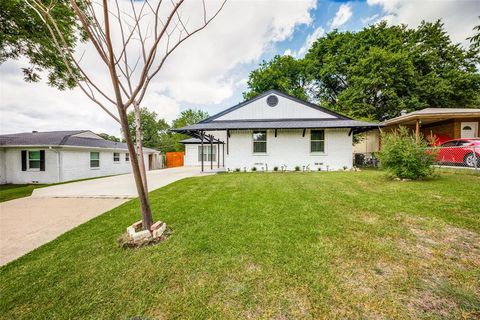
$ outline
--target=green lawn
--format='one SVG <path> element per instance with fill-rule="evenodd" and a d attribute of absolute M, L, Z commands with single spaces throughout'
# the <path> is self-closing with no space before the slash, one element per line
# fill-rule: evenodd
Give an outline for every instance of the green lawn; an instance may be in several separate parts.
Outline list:
<path fill-rule="evenodd" d="M 0 202 L 8 201 L 19 198 L 27 197 L 31 195 L 34 189 L 46 187 L 56 185 L 65 184 L 75 182 L 90 180 L 108 177 L 112 176 L 110 174 L 109 176 L 105 176 L 81 179 L 51 184 L 6 184 L 0 185 Z"/>
<path fill-rule="evenodd" d="M 8 201 L 11 200 L 24 197 L 30 196 L 35 188 L 41 187 L 46 185 L 38 184 L 7 184 L 5 185 L 0 185 L 0 202 Z"/>
<path fill-rule="evenodd" d="M 0 269 L 0 319 L 63 319 L 72 318 L 107 319 L 237 319 L 409 319 L 413 318 L 440 319 L 478 318 L 480 311 L 480 176 L 442 173 L 438 179 L 421 182 L 396 182 L 388 180 L 378 171 L 357 172 L 287 173 L 235 173 L 186 179 L 150 193 L 155 219 L 164 219 L 175 232 L 167 241 L 155 246 L 132 250 L 120 249 L 115 241 L 124 228 L 139 218 L 138 202 L 134 200 L 96 218 Z"/>

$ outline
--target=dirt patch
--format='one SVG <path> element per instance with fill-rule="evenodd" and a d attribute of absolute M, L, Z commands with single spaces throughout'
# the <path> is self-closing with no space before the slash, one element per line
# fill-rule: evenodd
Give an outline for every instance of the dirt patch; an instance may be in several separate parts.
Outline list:
<path fill-rule="evenodd" d="M 465 310 L 459 305 L 463 302 L 442 288 L 451 287 L 467 292 L 470 298 L 480 302 L 480 291 L 475 283 L 475 279 L 470 279 L 470 284 L 466 281 L 459 283 L 451 283 L 449 279 L 454 279 L 456 274 L 478 270 L 480 266 L 480 235 L 472 231 L 448 225 L 441 221 L 415 217 L 403 217 L 402 222 L 407 231 L 409 236 L 400 240 L 398 246 L 403 254 L 410 257 L 412 273 L 418 280 L 417 289 L 409 294 L 407 301 L 409 313 L 412 317 L 418 317 L 433 316 L 443 318 L 450 318 L 463 317 L 470 312 Z M 471 288 L 478 288 L 472 292 Z"/>

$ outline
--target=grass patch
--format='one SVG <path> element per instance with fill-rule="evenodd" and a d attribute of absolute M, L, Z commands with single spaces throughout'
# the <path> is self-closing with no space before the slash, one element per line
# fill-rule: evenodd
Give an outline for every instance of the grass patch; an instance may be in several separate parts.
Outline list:
<path fill-rule="evenodd" d="M 38 184 L 6 184 L 4 185 L 0 185 L 0 202 L 8 201 L 19 198 L 26 197 L 30 196 L 35 188 L 41 187 L 46 185 Z"/>
<path fill-rule="evenodd" d="M 19 198 L 27 197 L 31 195 L 34 189 L 57 185 L 65 184 L 82 181 L 91 180 L 108 177 L 113 176 L 111 175 L 107 176 L 95 177 L 62 182 L 51 184 L 6 184 L 0 185 L 0 202 L 8 201 Z"/>
<path fill-rule="evenodd" d="M 475 318 L 480 313 L 480 208 L 474 203 L 480 193 L 480 177 L 468 175 L 442 174 L 436 179 L 419 182 L 397 182 L 386 179 L 383 173 L 371 170 L 359 172 L 286 173 L 238 173 L 199 177 L 182 180 L 150 193 L 155 218 L 165 220 L 175 233 L 161 245 L 132 250 L 120 249 L 115 241 L 128 225 L 139 219 L 139 203 L 133 200 L 82 225 L 0 269 L 0 319 L 61 319 L 68 318 L 123 319 L 142 317 L 150 319 L 237 319 L 276 318 L 280 319 L 383 318 L 407 319 L 416 318 Z"/>

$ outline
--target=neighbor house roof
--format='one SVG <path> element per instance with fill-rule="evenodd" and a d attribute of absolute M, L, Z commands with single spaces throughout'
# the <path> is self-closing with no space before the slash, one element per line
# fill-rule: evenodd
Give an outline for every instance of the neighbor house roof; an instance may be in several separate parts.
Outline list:
<path fill-rule="evenodd" d="M 172 130 L 173 131 L 194 135 L 195 132 L 202 131 L 237 130 L 248 129 L 297 129 L 320 128 L 354 128 L 360 130 L 367 130 L 373 128 L 377 128 L 382 125 L 375 123 L 354 120 L 325 108 L 306 101 L 304 101 L 276 90 L 269 90 L 251 99 L 236 105 L 195 124 Z M 231 112 L 247 105 L 270 94 L 274 94 L 296 102 L 300 104 L 320 111 L 334 117 L 326 118 L 320 118 L 316 119 L 312 118 L 301 119 L 297 118 L 275 119 L 221 120 L 216 120 Z"/>
<path fill-rule="evenodd" d="M 0 147 L 17 146 L 48 146 L 57 147 L 61 146 L 66 147 L 86 147 L 112 149 L 128 149 L 126 143 L 112 141 L 103 139 L 89 130 L 73 130 L 71 131 L 60 131 L 38 132 L 27 132 L 21 133 L 0 135 Z M 92 137 L 77 136 L 86 133 L 91 133 Z M 159 152 L 149 148 L 144 148 L 145 151 L 150 152 Z"/>
<path fill-rule="evenodd" d="M 425 108 L 425 109 L 414 111 L 391 119 L 384 121 L 383 124 L 388 125 L 399 124 L 401 123 L 406 124 L 410 122 L 412 123 L 416 120 L 424 120 L 429 119 L 433 121 L 438 121 L 445 120 L 453 118 L 459 118 L 480 117 L 480 109 L 468 108 Z"/>

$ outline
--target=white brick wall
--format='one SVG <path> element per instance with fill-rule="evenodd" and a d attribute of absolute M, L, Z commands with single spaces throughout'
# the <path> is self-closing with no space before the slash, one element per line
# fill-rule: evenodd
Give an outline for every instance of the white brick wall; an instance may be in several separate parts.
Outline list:
<path fill-rule="evenodd" d="M 268 170 L 272 170 L 274 166 L 280 167 L 285 164 L 288 170 L 294 170 L 295 166 L 308 166 L 312 170 L 317 170 L 319 167 L 324 170 L 337 170 L 344 168 L 342 167 L 352 168 L 352 136 L 348 135 L 349 129 L 325 129 L 325 154 L 310 153 L 310 130 L 307 130 L 305 136 L 302 137 L 303 130 L 278 130 L 276 138 L 274 135 L 274 130 L 268 130 L 267 135 L 267 154 L 254 154 L 252 151 L 253 146 L 252 141 L 252 131 L 232 131 L 229 140 L 229 153 L 225 155 L 225 167 L 233 170 L 237 168 L 243 169 L 245 166 L 249 171 L 254 165 L 259 170 L 263 167 L 268 166 Z"/>
<path fill-rule="evenodd" d="M 131 163 L 125 161 L 125 151 L 108 151 L 98 150 L 63 150 L 61 153 L 61 180 L 64 181 L 75 180 L 94 177 L 110 175 L 122 174 L 131 172 Z M 100 153 L 100 168 L 90 168 L 90 153 L 91 151 Z M 120 163 L 114 163 L 113 158 L 113 153 L 116 152 L 120 153 Z"/>
<path fill-rule="evenodd" d="M 69 149 L 27 148 L 24 147 L 20 148 L 8 148 L 0 149 L 0 183 L 26 184 L 35 183 L 46 184 L 94 177 L 111 175 L 122 174 L 131 172 L 131 163 L 125 161 L 125 150 L 119 151 L 120 155 L 120 163 L 114 163 L 113 158 L 113 153 L 118 151 L 99 149 Z M 45 150 L 45 171 L 21 171 L 21 150 Z M 90 169 L 90 151 L 100 151 L 100 169 Z M 145 154 L 146 169 L 148 170 L 148 154 Z M 61 168 L 59 171 L 59 163 Z"/>
<path fill-rule="evenodd" d="M 36 183 L 45 184 L 58 182 L 58 156 L 56 152 L 47 148 L 5 148 L 5 154 L 6 178 L 4 183 L 25 184 Z M 22 171 L 21 162 L 21 150 L 45 150 L 45 171 Z"/>

